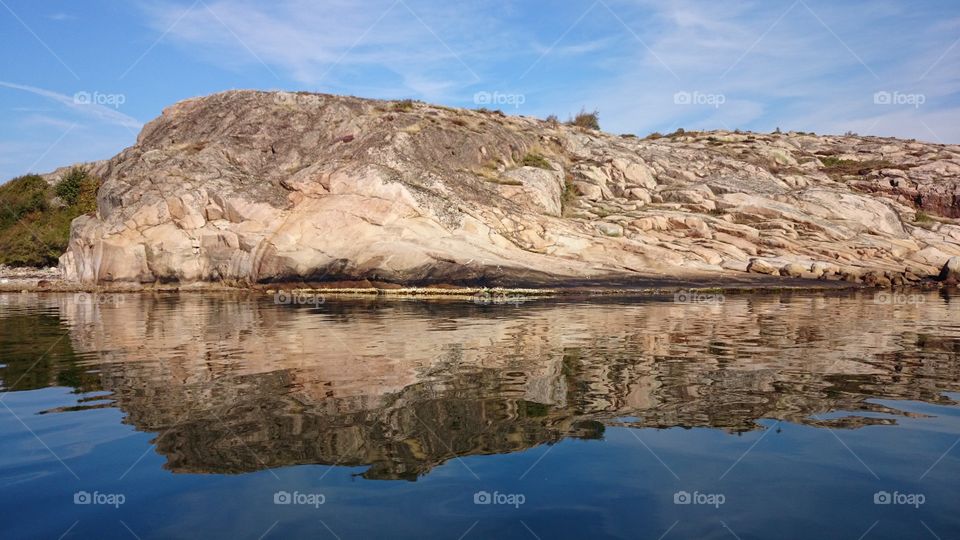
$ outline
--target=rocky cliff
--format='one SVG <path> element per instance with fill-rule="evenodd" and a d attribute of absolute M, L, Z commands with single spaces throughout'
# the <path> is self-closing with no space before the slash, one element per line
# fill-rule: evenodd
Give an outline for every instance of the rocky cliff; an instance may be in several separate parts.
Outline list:
<path fill-rule="evenodd" d="M 835 279 L 893 285 L 936 275 L 960 250 L 960 147 L 872 137 L 693 132 L 643 138 L 614 135 L 490 111 L 462 110 L 411 102 L 389 102 L 318 94 L 233 91 L 177 103 L 145 127 L 136 144 L 92 170 L 103 179 L 96 214 L 75 219 L 61 269 L 67 279 L 88 283 L 352 281 L 417 284 L 435 283 L 536 285 L 578 282 L 638 283 L 647 280 L 738 280 L 748 276 Z"/>

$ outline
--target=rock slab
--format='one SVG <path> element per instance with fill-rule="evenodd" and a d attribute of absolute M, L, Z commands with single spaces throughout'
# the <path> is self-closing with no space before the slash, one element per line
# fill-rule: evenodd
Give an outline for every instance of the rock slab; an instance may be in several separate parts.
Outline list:
<path fill-rule="evenodd" d="M 77 218 L 59 268 L 66 279 L 86 283 L 247 283 L 362 280 L 408 284 L 556 285 L 574 282 L 621 282 L 666 279 L 722 279 L 760 272 L 758 279 L 812 278 L 861 280 L 864 274 L 938 276 L 947 261 L 960 256 L 960 230 L 947 197 L 960 186 L 960 147 L 870 137 L 696 132 L 640 140 L 498 113 L 306 93 L 232 91 L 177 103 L 144 127 L 135 145 L 92 168 L 103 180 L 96 214 Z M 912 197 L 933 190 L 943 196 Z"/>

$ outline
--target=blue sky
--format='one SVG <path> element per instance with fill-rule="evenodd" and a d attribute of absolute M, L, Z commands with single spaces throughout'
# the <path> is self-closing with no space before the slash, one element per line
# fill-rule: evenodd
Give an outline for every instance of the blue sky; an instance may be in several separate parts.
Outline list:
<path fill-rule="evenodd" d="M 384 98 L 413 98 L 455 106 L 500 108 L 509 113 L 565 118 L 583 108 L 598 110 L 605 131 L 641 134 L 686 129 L 792 130 L 891 135 L 937 142 L 960 143 L 960 1 L 809 0 L 721 1 L 575 0 L 474 0 L 464 5 L 446 0 L 124 0 L 0 0 L 0 181 L 29 171 L 45 172 L 70 163 L 110 157 L 135 141 L 139 128 L 177 100 L 234 88 L 305 90 Z"/>

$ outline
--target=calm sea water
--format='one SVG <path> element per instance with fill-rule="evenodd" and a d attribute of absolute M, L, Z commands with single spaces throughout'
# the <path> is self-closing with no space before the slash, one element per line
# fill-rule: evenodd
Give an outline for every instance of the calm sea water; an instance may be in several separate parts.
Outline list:
<path fill-rule="evenodd" d="M 466 300 L 440 302 L 326 299 L 323 303 L 292 305 L 247 295 L 0 295 L 0 535 L 4 538 L 616 538 L 956 538 L 960 531 L 960 300 L 933 293 L 900 297 L 796 295 L 706 297 L 603 301 L 539 301 L 480 304 Z"/>

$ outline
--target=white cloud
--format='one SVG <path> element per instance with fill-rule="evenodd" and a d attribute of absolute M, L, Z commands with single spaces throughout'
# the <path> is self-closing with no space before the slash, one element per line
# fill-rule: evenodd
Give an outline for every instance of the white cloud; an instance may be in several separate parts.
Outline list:
<path fill-rule="evenodd" d="M 833 121 L 826 117 L 821 120 L 827 132 L 837 133 L 851 131 L 862 134 L 872 134 L 917 139 L 937 143 L 955 143 L 960 140 L 960 107 L 930 111 L 925 110 L 922 106 L 917 109 L 906 106 L 890 106 L 888 112 L 851 120 Z"/>
<path fill-rule="evenodd" d="M 62 12 L 57 12 L 47 16 L 48 19 L 60 22 L 61 21 L 74 20 L 78 18 L 74 15 Z"/>
<path fill-rule="evenodd" d="M 853 129 L 919 137 L 930 127 L 946 140 L 957 140 L 949 122 L 959 124 L 955 104 L 960 85 L 960 44 L 955 45 L 960 17 L 936 9 L 883 0 L 864 2 L 795 1 L 714 1 L 604 0 L 616 16 L 598 4 L 573 28 L 568 28 L 588 6 L 557 5 L 555 13 L 531 19 L 530 5 L 479 0 L 468 5 L 427 0 L 328 0 L 320 7 L 311 0 L 276 0 L 268 4 L 247 0 L 205 0 L 186 13 L 188 5 L 151 4 L 145 9 L 157 34 L 216 65 L 280 78 L 269 86 L 283 85 L 287 77 L 307 89 L 381 97 L 408 97 L 467 104 L 476 89 L 522 92 L 529 98 L 521 113 L 542 115 L 577 111 L 583 106 L 600 109 L 604 127 L 617 131 L 641 132 L 679 127 L 765 129 L 776 127 L 824 132 Z M 878 90 L 924 93 L 928 101 L 921 111 L 877 110 L 870 98 Z M 671 99 L 677 91 L 723 94 L 726 100 L 721 108 L 675 106 Z M 542 56 L 528 76 L 518 80 L 526 67 Z"/>
<path fill-rule="evenodd" d="M 331 86 L 359 80 L 359 85 L 376 86 L 370 79 L 375 77 L 381 83 L 410 83 L 409 88 L 433 93 L 476 83 L 477 58 L 464 58 L 476 53 L 480 42 L 472 39 L 483 26 L 483 12 L 465 13 L 469 8 L 415 11 L 412 1 L 382 0 L 363 3 L 341 0 L 326 1 L 322 6 L 303 0 L 279 0 L 266 4 L 246 0 L 234 1 L 217 0 L 200 3 L 184 15 L 186 7 L 155 4 L 146 7 L 156 31 L 167 31 L 170 38 L 194 51 L 204 51 L 208 60 L 225 66 L 246 69 L 261 63 L 282 75 L 288 75 L 300 84 Z"/>
<path fill-rule="evenodd" d="M 57 102 L 80 114 L 97 121 L 120 126 L 134 130 L 139 130 L 143 124 L 137 120 L 114 109 L 97 103 L 84 103 L 82 99 L 78 100 L 76 96 L 69 96 L 40 88 L 0 80 L 0 87 L 25 91 Z"/>
<path fill-rule="evenodd" d="M 58 130 L 63 131 L 76 128 L 76 123 L 61 119 L 46 115 L 36 114 L 31 114 L 20 121 L 21 127 L 52 127 Z"/>
<path fill-rule="evenodd" d="M 592 40 L 569 44 L 558 44 L 553 47 L 535 42 L 531 49 L 538 54 L 543 55 L 563 56 L 572 55 L 579 55 L 603 51 L 609 47 L 614 43 L 615 39 L 609 37 Z"/>
<path fill-rule="evenodd" d="M 936 140 L 928 126 L 944 141 L 957 142 L 960 138 L 956 96 L 960 88 L 960 44 L 948 55 L 943 54 L 958 35 L 936 20 L 912 20 L 910 32 L 891 33 L 908 15 L 909 6 L 886 3 L 826 4 L 797 2 L 787 14 L 790 4 L 705 2 L 646 2 L 642 15 L 623 2 L 610 5 L 633 28 L 650 30 L 640 35 L 652 50 L 636 46 L 634 62 L 619 60 L 610 77 L 581 86 L 568 100 L 596 105 L 608 113 L 604 126 L 616 131 L 665 129 L 669 127 L 770 129 L 776 127 L 832 132 L 856 131 Z M 921 109 L 879 109 L 871 100 L 877 90 L 924 94 L 927 103 Z M 724 94 L 726 101 L 721 108 L 674 106 L 671 96 L 678 91 Z M 943 55 L 938 65 L 921 81 L 919 76 Z M 661 59 L 671 70 L 658 65 Z"/>
<path fill-rule="evenodd" d="M 51 103 L 51 107 L 36 106 L 29 102 L 10 108 L 11 114 L 3 119 L 5 124 L 17 127 L 0 137 L 0 181 L 31 172 L 50 171 L 60 166 L 110 157 L 134 139 L 142 126 L 139 121 L 112 108 L 94 103 L 85 104 L 71 96 L 32 86 L 4 81 L 0 81 L 0 93 L 11 91 L 27 93 L 38 96 Z"/>

